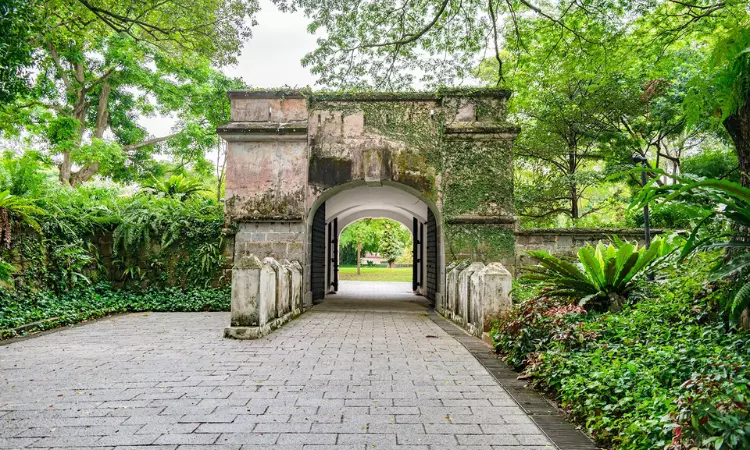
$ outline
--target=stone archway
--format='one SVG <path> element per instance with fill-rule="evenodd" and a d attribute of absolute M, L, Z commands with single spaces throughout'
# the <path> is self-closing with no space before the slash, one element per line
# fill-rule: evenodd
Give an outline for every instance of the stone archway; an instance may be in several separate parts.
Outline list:
<path fill-rule="evenodd" d="M 373 184 L 364 184 L 355 182 L 340 186 L 318 199 L 311 209 L 310 214 L 308 232 L 310 237 L 311 287 L 313 301 L 322 299 L 325 293 L 337 290 L 338 286 L 336 274 L 337 260 L 338 237 L 345 227 L 358 220 L 365 218 L 388 218 L 401 223 L 410 230 L 414 247 L 413 258 L 412 286 L 414 290 L 434 302 L 436 293 L 441 291 L 436 283 L 440 280 L 437 273 L 442 271 L 444 261 L 442 253 L 439 249 L 442 239 L 441 230 L 437 227 L 435 218 L 439 213 L 438 207 L 428 199 L 418 197 L 413 189 L 399 183 Z M 432 243 L 430 247 L 426 246 L 428 241 Z M 325 246 L 317 244 L 324 241 Z M 428 277 L 431 284 L 427 283 Z"/>
<path fill-rule="evenodd" d="M 519 129 L 506 122 L 506 101 L 511 93 L 500 89 L 453 89 L 430 92 L 347 94 L 290 90 L 230 91 L 232 121 L 217 131 L 228 143 L 225 211 L 229 229 L 236 230 L 234 256 L 236 262 L 248 255 L 300 262 L 302 267 L 304 307 L 309 307 L 330 280 L 326 279 L 325 261 L 332 258 L 324 253 L 332 223 L 341 231 L 344 221 L 378 210 L 381 217 L 390 215 L 424 228 L 426 275 L 421 285 L 425 295 L 439 306 L 443 300 L 444 266 L 454 260 L 499 261 L 510 267 L 514 264 L 515 241 L 514 230 L 512 142 Z M 403 195 L 422 203 L 420 212 L 400 202 Z"/>

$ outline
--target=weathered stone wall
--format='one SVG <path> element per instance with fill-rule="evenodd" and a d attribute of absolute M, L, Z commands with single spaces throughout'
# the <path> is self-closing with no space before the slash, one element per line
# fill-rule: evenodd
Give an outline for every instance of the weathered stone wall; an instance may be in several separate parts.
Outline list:
<path fill-rule="evenodd" d="M 306 225 L 302 222 L 248 222 L 239 224 L 235 238 L 235 259 L 239 259 L 244 256 L 252 254 L 260 258 L 271 257 L 278 259 L 287 259 L 299 261 L 305 261 Z"/>
<path fill-rule="evenodd" d="M 511 268 L 515 261 L 512 151 L 511 144 L 519 128 L 506 123 L 508 91 L 497 89 L 457 89 L 426 93 L 331 93 L 288 90 L 230 92 L 232 122 L 217 130 L 228 143 L 226 194 L 226 217 L 228 222 L 241 224 L 236 239 L 235 258 L 251 255 L 301 261 L 303 268 L 309 265 L 311 235 L 310 214 L 321 202 L 345 188 L 360 185 L 392 185 L 408 192 L 428 205 L 437 218 L 434 231 L 438 253 L 427 264 L 438 268 L 433 295 L 436 299 L 442 295 L 443 266 L 448 261 L 467 258 L 478 261 L 503 261 Z M 306 293 L 310 291 L 309 270 L 304 275 Z"/>

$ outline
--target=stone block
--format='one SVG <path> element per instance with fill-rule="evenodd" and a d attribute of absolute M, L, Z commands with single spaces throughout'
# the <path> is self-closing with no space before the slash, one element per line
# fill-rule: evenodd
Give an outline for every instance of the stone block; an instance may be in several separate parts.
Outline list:
<path fill-rule="evenodd" d="M 459 273 L 459 283 L 458 298 L 457 313 L 460 317 L 459 323 L 464 324 L 468 323 L 470 311 L 469 310 L 471 302 L 470 284 L 471 276 L 476 272 L 484 268 L 484 264 L 480 262 L 476 262 L 469 265 Z"/>
<path fill-rule="evenodd" d="M 343 131 L 345 137 L 352 137 L 361 136 L 364 132 L 364 113 L 360 112 L 355 113 L 344 116 L 343 121 Z"/>
<path fill-rule="evenodd" d="M 246 255 L 236 261 L 232 271 L 231 314 L 231 327 L 242 327 L 259 326 L 261 318 L 259 314 L 260 313 L 261 291 L 261 273 L 263 265 L 259 259 L 253 255 Z"/>
<path fill-rule="evenodd" d="M 262 285 L 262 295 L 265 301 L 261 303 L 266 306 L 266 321 L 269 322 L 281 315 L 279 312 L 281 300 L 280 299 L 280 290 L 279 281 L 281 269 L 281 265 L 273 257 L 267 257 L 263 259 L 262 281 L 266 281 Z"/>
<path fill-rule="evenodd" d="M 475 327 L 474 334 L 480 337 L 482 332 L 490 330 L 493 322 L 497 320 L 501 314 L 512 307 L 512 302 L 510 292 L 512 288 L 512 275 L 501 263 L 493 262 L 471 276 L 471 282 L 471 297 L 475 310 L 472 322 Z"/>
<path fill-rule="evenodd" d="M 284 261 L 280 263 L 269 257 L 261 261 L 254 255 L 248 255 L 238 260 L 233 270 L 233 277 L 238 281 L 232 285 L 232 321 L 230 327 L 225 328 L 224 336 L 228 338 L 243 339 L 257 339 L 270 333 L 301 313 L 303 289 L 302 267 L 299 262 Z"/>
<path fill-rule="evenodd" d="M 287 260 L 282 260 L 279 265 L 278 280 L 277 305 L 277 317 L 280 317 L 291 312 L 292 308 L 291 307 L 291 263 Z"/>
<path fill-rule="evenodd" d="M 298 261 L 294 261 L 290 264 L 291 276 L 291 308 L 294 315 L 300 314 L 302 310 L 303 284 L 303 271 L 302 266 Z"/>
<path fill-rule="evenodd" d="M 446 279 L 446 287 L 447 299 L 446 314 L 451 319 L 457 310 L 459 291 L 459 273 L 468 266 L 468 262 L 461 262 L 456 264 L 447 272 Z"/>

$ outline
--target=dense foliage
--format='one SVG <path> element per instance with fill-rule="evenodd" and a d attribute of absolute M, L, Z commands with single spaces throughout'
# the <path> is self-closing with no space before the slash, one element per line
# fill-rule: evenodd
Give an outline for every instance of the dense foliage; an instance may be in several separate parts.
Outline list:
<path fill-rule="evenodd" d="M 149 310 L 216 310 L 228 308 L 228 294 L 223 274 L 225 266 L 222 205 L 203 189 L 201 179 L 186 175 L 172 176 L 159 184 L 189 186 L 189 194 L 147 189 L 139 190 L 110 183 L 89 183 L 74 190 L 60 186 L 48 164 L 32 152 L 19 159 L 7 154 L 0 162 L 0 215 L 3 219 L 3 248 L 0 254 L 0 296 L 2 300 L 0 328 L 18 326 L 41 320 L 57 318 L 39 327 L 50 327 L 54 323 L 69 323 L 113 312 Z"/>
<path fill-rule="evenodd" d="M 0 331 L 31 324 L 24 332 L 43 330 L 98 318 L 110 314 L 117 313 L 151 311 L 162 312 L 175 312 L 228 311 L 230 306 L 229 288 L 202 288 L 184 289 L 163 287 L 129 290 L 114 289 L 110 283 L 100 282 L 93 285 L 83 285 L 59 294 L 45 290 L 30 291 L 20 295 L 0 295 Z M 8 330 L 0 334 L 0 339 L 13 337 L 21 333 Z"/>
<path fill-rule="evenodd" d="M 720 308 L 725 291 L 715 291 L 706 280 L 714 254 L 701 256 L 687 263 L 675 263 L 670 270 L 659 275 L 656 282 L 643 286 L 647 293 L 636 303 L 626 306 L 622 312 L 597 314 L 545 297 L 535 296 L 515 306 L 496 326 L 492 333 L 498 352 L 536 385 L 550 391 L 567 411 L 603 444 L 619 449 L 692 449 L 742 449 L 750 445 L 750 402 L 747 366 L 750 362 L 750 335 L 732 332 L 723 325 Z"/>
<path fill-rule="evenodd" d="M 750 171 L 750 15 L 746 1 L 670 0 L 614 2 L 608 0 L 547 2 L 423 0 L 413 2 L 366 0 L 355 3 L 308 0 L 273 0 L 284 10 L 301 10 L 311 19 L 310 32 L 325 31 L 316 48 L 302 59 L 323 85 L 341 88 L 395 89 L 477 82 L 510 88 L 514 94 L 508 106 L 510 121 L 522 127 L 514 146 L 516 211 L 525 225 L 533 227 L 584 227 L 636 225 L 643 219 L 626 208 L 628 197 L 640 190 L 640 180 L 631 174 L 607 180 L 607 176 L 632 166 L 634 154 L 646 160 L 648 165 L 675 174 L 683 172 L 715 177 L 739 176 Z M 658 227 L 686 228 L 695 224 L 688 214 L 675 210 L 654 216 Z M 708 151 L 718 154 L 734 153 L 738 157 L 721 160 L 699 156 Z"/>
<path fill-rule="evenodd" d="M 411 243 L 411 236 L 409 230 L 402 224 L 394 220 L 379 218 L 381 219 L 366 218 L 354 222 L 345 227 L 341 232 L 339 242 L 342 252 L 341 263 L 356 265 L 358 276 L 361 272 L 360 265 L 365 252 L 378 253 L 388 261 L 390 266 L 396 260 Z"/>
<path fill-rule="evenodd" d="M 684 258 L 695 252 L 724 249 L 727 253 L 711 270 L 709 279 L 713 281 L 727 279 L 733 281 L 732 295 L 723 307 L 731 323 L 738 323 L 746 309 L 750 306 L 750 237 L 747 232 L 750 228 L 750 190 L 734 182 L 709 178 L 696 180 L 677 176 L 671 176 L 673 183 L 663 186 L 649 186 L 641 191 L 634 201 L 634 206 L 639 206 L 648 202 L 683 205 L 693 209 L 696 217 L 700 219 L 692 231 L 681 253 Z"/>

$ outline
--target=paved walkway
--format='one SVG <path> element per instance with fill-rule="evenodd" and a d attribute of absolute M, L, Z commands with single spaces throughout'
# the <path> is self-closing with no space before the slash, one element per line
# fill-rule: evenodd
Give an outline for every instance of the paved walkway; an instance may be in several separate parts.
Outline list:
<path fill-rule="evenodd" d="M 391 299 L 372 303 L 368 311 L 359 295 L 371 288 L 363 284 L 360 291 L 330 299 L 264 339 L 253 341 L 223 340 L 220 335 L 229 318 L 228 313 L 149 313 L 125 315 L 0 347 L 0 448 L 45 448 L 252 449 L 348 449 L 369 450 L 503 449 L 524 450 L 553 448 L 534 424 L 465 348 L 429 319 L 425 305 L 406 291 Z M 400 300 L 395 312 L 381 312 Z"/>

